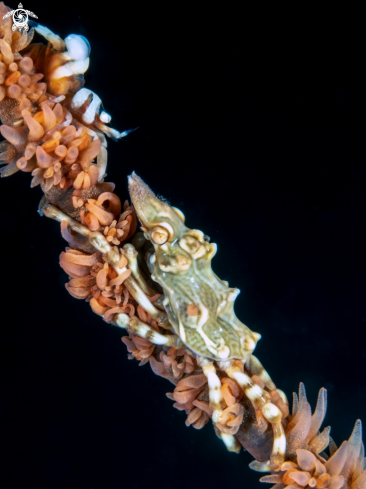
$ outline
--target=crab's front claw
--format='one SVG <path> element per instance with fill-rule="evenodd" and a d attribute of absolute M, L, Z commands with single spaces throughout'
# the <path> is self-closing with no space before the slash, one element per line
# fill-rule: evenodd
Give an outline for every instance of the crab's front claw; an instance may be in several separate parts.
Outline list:
<path fill-rule="evenodd" d="M 158 198 L 137 174 L 134 171 L 128 178 L 129 190 L 132 202 L 141 224 L 144 231 L 155 245 L 161 245 L 168 241 L 170 242 L 182 236 L 187 229 L 184 223 L 184 216 L 179 210 L 172 207 L 168 204 Z"/>

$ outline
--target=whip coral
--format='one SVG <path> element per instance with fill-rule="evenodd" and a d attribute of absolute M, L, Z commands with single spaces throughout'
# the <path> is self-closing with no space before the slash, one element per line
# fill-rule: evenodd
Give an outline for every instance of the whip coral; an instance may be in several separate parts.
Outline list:
<path fill-rule="evenodd" d="M 366 461 L 362 439 L 362 432 L 361 421 L 358 420 L 348 441 L 344 441 L 338 449 L 329 435 L 330 427 L 325 428 L 320 434 L 319 430 L 326 413 L 326 389 L 320 389 L 316 410 L 312 416 L 310 405 L 307 400 L 304 386 L 300 383 L 299 394 L 294 393 L 293 409 L 286 428 L 286 434 L 289 460 L 283 463 L 279 468 L 279 472 L 272 475 L 262 477 L 260 482 L 275 483 L 272 489 L 319 488 L 342 489 L 340 488 L 361 489 L 366 485 L 366 476 L 365 467 Z M 330 456 L 323 452 L 329 446 Z"/>
<path fill-rule="evenodd" d="M 261 472 L 271 472 L 260 480 L 274 485 L 275 489 L 310 487 L 336 489 L 361 489 L 366 487 L 364 452 L 361 437 L 361 421 L 357 422 L 351 437 L 338 448 L 329 436 L 330 428 L 319 431 L 326 412 L 326 390 L 320 390 L 317 407 L 313 415 L 302 384 L 290 414 L 286 395 L 275 385 L 262 365 L 252 352 L 260 336 L 234 323 L 240 339 L 239 348 L 232 338 L 226 343 L 221 336 L 216 350 L 210 337 L 204 331 L 196 349 L 190 346 L 186 336 L 192 333 L 194 321 L 210 316 L 200 302 L 203 295 L 209 296 L 212 309 L 226 314 L 239 292 L 214 276 L 217 296 L 210 295 L 203 286 L 212 279 L 200 260 L 205 255 L 213 256 L 217 250 L 200 231 L 194 230 L 179 237 L 180 254 L 167 255 L 168 244 L 175 243 L 175 227 L 183 226 L 184 218 L 181 212 L 173 208 L 171 222 L 161 222 L 153 217 L 151 230 L 147 218 L 138 207 L 146 195 L 153 199 L 146 186 L 132 197 L 134 206 L 126 200 L 123 207 L 112 182 L 105 182 L 107 155 L 105 135 L 117 139 L 126 134 L 109 128 L 110 116 L 103 110 L 100 98 L 83 87 L 82 75 L 89 66 L 90 45 L 82 36 L 72 35 L 63 40 L 41 26 L 34 28 L 48 40 L 48 45 L 32 45 L 34 30 L 21 34 L 11 31 L 11 21 L 2 21 L 0 32 L 0 114 L 3 124 L 0 131 L 6 141 L 1 143 L 2 177 L 9 176 L 18 171 L 32 173 L 31 187 L 40 186 L 44 194 L 39 209 L 40 213 L 59 221 L 62 235 L 69 245 L 60 256 L 60 265 L 68 277 L 67 290 L 74 298 L 86 300 L 93 311 L 107 323 L 126 329 L 128 335 L 121 338 L 128 351 L 128 358 L 138 360 L 141 366 L 149 363 L 154 373 L 170 381 L 175 388 L 166 396 L 175 402 L 173 407 L 186 413 L 186 425 L 200 430 L 211 420 L 216 434 L 230 451 L 237 452 L 243 447 L 256 458 L 250 467 Z M 163 279 L 172 271 L 177 273 L 172 286 L 177 293 L 188 286 L 183 273 L 195 262 L 195 272 L 204 276 L 203 285 L 193 292 L 194 302 L 185 290 L 178 311 L 190 327 L 187 334 L 178 317 L 175 325 L 167 316 L 169 311 L 174 318 L 172 301 L 156 275 L 154 245 L 162 246 L 165 254 L 161 263 Z M 233 344 L 245 354 L 228 357 Z M 134 173 L 130 178 L 130 190 L 139 180 Z M 137 213 L 142 225 L 142 233 L 137 233 Z M 206 346 L 213 356 L 199 354 Z M 9 10 L 1 3 L 0 12 L 3 16 Z M 225 330 L 228 322 L 222 320 L 220 333 Z M 161 200 L 165 210 L 169 206 Z M 324 452 L 329 447 L 330 456 Z"/>

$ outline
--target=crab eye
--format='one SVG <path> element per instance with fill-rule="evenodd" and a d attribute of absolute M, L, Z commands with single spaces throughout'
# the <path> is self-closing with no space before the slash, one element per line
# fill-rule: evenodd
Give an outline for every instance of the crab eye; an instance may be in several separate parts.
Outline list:
<path fill-rule="evenodd" d="M 156 226 L 152 231 L 151 236 L 152 241 L 156 244 L 161 245 L 165 243 L 169 238 L 169 234 L 168 230 L 160 226 Z"/>

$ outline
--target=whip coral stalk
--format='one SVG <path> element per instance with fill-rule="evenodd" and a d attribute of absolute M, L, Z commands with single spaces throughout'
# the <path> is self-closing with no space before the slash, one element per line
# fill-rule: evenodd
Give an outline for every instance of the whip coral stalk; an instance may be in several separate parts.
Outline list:
<path fill-rule="evenodd" d="M 255 470 L 268 473 L 260 481 L 274 484 L 275 489 L 305 487 L 361 489 L 366 486 L 361 424 L 358 420 L 349 439 L 337 448 L 329 435 L 329 428 L 321 428 L 326 409 L 326 390 L 321 390 L 313 416 L 302 384 L 290 410 L 286 396 L 274 383 L 256 356 L 252 354 L 260 335 L 242 327 L 231 318 L 241 341 L 234 356 L 229 356 L 234 347 L 223 334 L 217 348 L 206 330 L 205 346 L 189 340 L 190 329 L 175 325 L 172 318 L 176 313 L 167 289 L 177 294 L 186 286 L 183 276 L 191 262 L 210 284 L 214 280 L 200 260 L 207 255 L 212 258 L 216 249 L 199 230 L 186 230 L 182 213 L 156 197 L 135 174 L 130 177 L 131 202 L 122 203 L 115 191 L 114 183 L 106 182 L 107 136 L 117 139 L 125 134 L 109 128 L 110 117 L 102 108 L 99 97 L 83 87 L 83 75 L 89 64 L 89 44 L 82 36 L 71 35 L 64 40 L 37 25 L 38 33 L 46 36 L 48 43 L 35 46 L 32 42 L 32 30 L 26 34 L 13 33 L 9 22 L 3 22 L 0 33 L 3 79 L 0 112 L 3 124 L 0 129 L 5 140 L 2 144 L 3 178 L 19 171 L 32 173 L 31 187 L 40 185 L 44 195 L 39 207 L 40 213 L 59 222 L 61 235 L 69 244 L 60 256 L 60 265 L 67 276 L 66 289 L 72 297 L 89 303 L 91 310 L 107 323 L 127 330 L 128 335 L 122 338 L 130 360 L 137 359 L 140 365 L 149 364 L 154 373 L 170 381 L 167 394 L 175 409 L 185 412 L 185 424 L 198 430 L 210 423 L 229 451 L 239 452 L 242 446 L 256 459 L 250 466 Z M 158 263 L 177 274 L 172 284 L 165 285 L 165 276 L 157 277 L 155 261 L 160 248 L 173 243 L 179 226 L 184 230 L 178 238 L 182 254 L 165 255 L 166 261 Z M 183 300 L 182 316 L 188 325 L 205 316 L 198 291 L 193 300 Z M 215 308 L 224 318 L 238 292 L 216 277 L 221 302 Z M 161 216 L 161 208 L 170 215 L 167 223 L 145 213 L 146 194 Z M 201 354 L 206 346 L 213 356 Z M 143 232 L 137 230 L 138 218 Z"/>

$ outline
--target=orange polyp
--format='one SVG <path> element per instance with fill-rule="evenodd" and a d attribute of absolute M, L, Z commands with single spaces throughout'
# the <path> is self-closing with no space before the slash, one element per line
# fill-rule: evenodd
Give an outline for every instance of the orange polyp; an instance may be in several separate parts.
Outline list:
<path fill-rule="evenodd" d="M 26 141 L 26 135 L 25 137 L 24 127 L 16 128 L 8 126 L 4 124 L 4 125 L 0 126 L 0 131 L 4 138 L 14 146 L 15 148 L 23 146 Z"/>
<path fill-rule="evenodd" d="M 99 289 L 104 290 L 107 285 L 108 287 L 109 282 L 108 275 L 108 269 L 102 268 L 98 273 L 96 277 L 96 282 Z"/>
<path fill-rule="evenodd" d="M 306 486 L 311 478 L 311 476 L 308 472 L 298 471 L 293 471 L 290 476 L 291 480 L 292 479 L 301 486 L 304 487 Z"/>
<path fill-rule="evenodd" d="M 115 235 L 116 237 L 117 231 L 117 229 L 115 228 L 111 228 L 108 232 L 108 237 L 109 235 L 112 239 Z"/>
<path fill-rule="evenodd" d="M 44 94 L 45 93 L 47 88 L 47 84 L 42 82 L 43 83 L 36 83 L 36 87 L 37 93 L 40 92 L 42 93 L 40 94 Z"/>
<path fill-rule="evenodd" d="M 98 220 L 91 212 L 84 217 L 84 221 L 87 226 L 90 230 L 95 231 L 99 229 L 100 225 Z"/>
<path fill-rule="evenodd" d="M 100 258 L 100 252 L 96 252 L 90 255 L 84 253 L 77 250 L 69 250 L 68 252 L 62 253 L 62 257 L 63 261 L 85 266 L 92 266 L 99 262 Z"/>
<path fill-rule="evenodd" d="M 48 153 L 49 153 L 55 150 L 58 146 L 58 141 L 51 139 L 42 144 L 42 148 Z"/>
<path fill-rule="evenodd" d="M 117 277 L 111 280 L 110 283 L 111 286 L 120 285 L 131 275 L 131 271 L 132 270 L 128 269 L 123 272 Z"/>
<path fill-rule="evenodd" d="M 44 133 L 44 130 L 42 126 L 32 117 L 31 113 L 27 110 L 23 110 L 21 113 L 29 129 L 29 134 L 28 138 L 30 142 L 34 142 L 39 140 L 43 137 Z"/>
<path fill-rule="evenodd" d="M 264 433 L 266 430 L 268 426 L 268 422 L 265 418 L 260 409 L 256 409 L 255 411 L 256 419 L 258 427 L 259 432 Z"/>
<path fill-rule="evenodd" d="M 54 169 L 52 165 L 51 167 L 47 168 L 47 169 L 44 174 L 43 177 L 46 179 L 52 177 L 54 174 Z"/>
<path fill-rule="evenodd" d="M 91 276 L 87 276 L 85 277 L 72 278 L 74 279 L 70 280 L 69 285 L 73 287 L 85 287 L 95 285 L 96 282 L 95 277 Z"/>
<path fill-rule="evenodd" d="M 82 187 L 83 189 L 87 189 L 90 188 L 91 184 L 90 177 L 88 173 L 86 172 L 84 172 L 84 178 Z"/>
<path fill-rule="evenodd" d="M 60 103 L 57 103 L 53 109 L 52 109 L 56 117 L 56 122 L 57 124 L 61 123 L 64 119 L 64 116 L 63 109 Z"/>
<path fill-rule="evenodd" d="M 99 220 L 100 224 L 105 226 L 111 224 L 111 223 L 113 219 L 113 214 L 101 208 L 94 204 L 95 203 L 89 202 L 93 199 L 88 199 L 88 203 L 84 204 L 89 211 L 90 212 L 94 214 L 98 220 Z"/>
<path fill-rule="evenodd" d="M 79 146 L 79 151 L 82 151 L 87 149 L 91 139 L 89 135 L 87 134 L 86 134 L 81 137 L 82 141 L 80 145 Z M 100 140 L 99 139 L 95 140 L 98 141 L 100 144 Z M 94 159 L 94 158 L 95 157 L 91 158 Z M 97 155 L 99 152 L 98 150 L 98 152 Z M 96 154 L 95 156 L 97 156 Z"/>
<path fill-rule="evenodd" d="M 98 182 L 99 174 L 99 170 L 96 165 L 91 165 L 87 171 L 90 178 L 91 186 L 93 186 Z"/>
<path fill-rule="evenodd" d="M 43 74 L 39 73 L 35 74 L 30 75 L 31 79 L 31 83 L 34 84 L 38 83 L 44 76 Z"/>
<path fill-rule="evenodd" d="M 35 95 L 36 88 L 35 84 L 32 84 L 25 88 L 23 88 L 23 92 L 27 94 L 29 98 L 34 97 Z"/>
<path fill-rule="evenodd" d="M 38 146 L 36 150 L 36 154 L 38 165 L 39 167 L 44 169 L 48 168 L 54 164 L 56 159 L 52 158 L 48 153 L 47 154 L 41 146 Z"/>
<path fill-rule="evenodd" d="M 72 203 L 74 207 L 75 208 L 79 208 L 83 206 L 84 202 L 82 198 L 75 196 L 73 196 L 72 199 Z"/>
<path fill-rule="evenodd" d="M 21 111 L 23 110 L 27 110 L 31 109 L 32 105 L 30 101 L 26 96 L 21 102 L 19 106 L 19 110 Z"/>
<path fill-rule="evenodd" d="M 46 132 L 47 132 L 52 129 L 56 126 L 56 117 L 53 111 L 52 110 L 49 106 L 44 104 L 42 108 L 44 117 L 44 121 L 43 125 Z"/>
<path fill-rule="evenodd" d="M 73 183 L 74 188 L 79 189 L 81 189 L 83 184 L 85 172 L 83 171 L 81 171 L 77 176 Z"/>
<path fill-rule="evenodd" d="M 330 479 L 330 475 L 328 473 L 324 473 L 320 475 L 319 476 L 317 480 L 317 485 L 316 487 L 320 489 L 326 488 L 329 483 Z"/>
<path fill-rule="evenodd" d="M 227 384 L 223 384 L 221 387 L 221 392 L 225 401 L 227 405 L 228 406 L 232 406 L 235 402 L 235 397 L 233 396 L 231 391 L 228 385 Z"/>
<path fill-rule="evenodd" d="M 68 181 L 65 177 L 62 177 L 59 183 L 59 187 L 62 189 L 67 188 L 66 186 Z"/>
<path fill-rule="evenodd" d="M 14 99 L 19 97 L 21 93 L 21 88 L 20 86 L 16 84 L 13 84 L 9 86 L 7 90 L 7 96 Z"/>
<path fill-rule="evenodd" d="M 62 176 L 61 171 L 59 170 L 56 172 L 55 170 L 53 185 L 58 185 L 61 180 Z"/>
<path fill-rule="evenodd" d="M 68 126 L 62 131 L 61 142 L 66 145 L 70 143 L 74 139 L 76 131 L 76 130 L 75 126 L 71 125 L 69 126 Z"/>
<path fill-rule="evenodd" d="M 81 165 L 84 165 L 88 163 L 93 160 L 99 154 L 101 146 L 101 142 L 99 139 L 93 140 L 87 148 L 83 150 L 83 143 L 87 142 L 88 140 L 88 136 L 84 136 L 82 142 L 79 147 L 80 154 L 79 159 Z"/>
<path fill-rule="evenodd" d="M 286 471 L 294 469 L 296 469 L 297 465 L 293 462 L 289 461 L 287 461 L 283 463 L 280 468 L 281 468 L 281 471 Z"/>
<path fill-rule="evenodd" d="M 84 299 L 90 295 L 90 287 L 84 288 L 74 288 L 69 286 L 69 284 L 65 284 L 65 286 L 69 293 L 75 298 L 80 299 Z"/>
<path fill-rule="evenodd" d="M 97 200 L 97 204 L 98 206 L 102 206 L 108 209 L 108 211 L 112 212 L 114 214 L 119 215 L 121 211 L 121 202 L 118 196 L 115 194 L 111 192 L 104 192 L 99 196 Z M 105 205 L 105 203 L 108 203 L 108 206 Z"/>
<path fill-rule="evenodd" d="M 14 60 L 14 56 L 11 49 L 10 45 L 4 39 L 0 39 L 0 49 L 2 53 L 4 62 L 8 65 L 10 65 Z"/>
<path fill-rule="evenodd" d="M 59 172 L 60 171 L 62 166 L 60 162 L 58 162 L 54 164 L 54 170 L 55 172 Z"/>
<path fill-rule="evenodd" d="M 81 145 L 83 141 L 82 140 L 81 138 L 77 138 L 73 140 L 69 143 L 69 148 L 73 147 L 77 147 Z"/>
<path fill-rule="evenodd" d="M 23 57 L 25 58 L 21 59 L 19 63 L 18 62 L 19 69 L 25 73 L 29 73 L 32 70 L 33 66 L 33 62 L 32 58 L 28 57 Z"/>
<path fill-rule="evenodd" d="M 298 471 L 295 469 L 289 469 L 284 475 L 282 481 L 285 484 L 290 484 L 294 482 L 295 481 L 291 478 L 291 474 Z"/>
<path fill-rule="evenodd" d="M 21 87 L 25 88 L 29 86 L 31 82 L 29 75 L 25 74 L 24 74 L 20 76 L 17 82 Z"/>
<path fill-rule="evenodd" d="M 93 311 L 94 312 L 99 315 L 103 316 L 105 313 L 109 308 L 101 305 L 100 304 L 97 299 L 93 297 L 90 301 L 90 305 Z"/>
<path fill-rule="evenodd" d="M 79 152 L 78 148 L 75 146 L 73 146 L 67 150 L 67 154 L 65 158 L 65 163 L 68 164 L 73 164 L 76 160 L 78 156 Z"/>
<path fill-rule="evenodd" d="M 54 179 L 53 174 L 52 176 L 48 178 L 44 178 L 43 182 L 42 183 L 42 189 L 44 193 L 46 193 L 51 189 L 54 184 Z"/>
<path fill-rule="evenodd" d="M 54 139 L 58 141 L 61 139 L 61 135 L 62 136 L 60 131 L 54 131 L 52 134 L 52 139 Z"/>
<path fill-rule="evenodd" d="M 54 151 L 56 155 L 62 158 L 64 158 L 65 157 L 67 153 L 67 149 L 66 146 L 62 145 L 58 145 L 55 149 Z"/>
<path fill-rule="evenodd" d="M 27 161 L 27 159 L 23 157 L 17 161 L 17 166 L 19 169 L 20 170 L 24 172 L 32 172 L 37 166 L 36 162 L 34 159 Z"/>
<path fill-rule="evenodd" d="M 25 149 L 25 155 L 24 155 L 27 160 L 31 158 L 36 152 L 37 144 L 35 143 L 28 143 Z"/>
<path fill-rule="evenodd" d="M 5 83 L 6 86 L 9 86 L 13 84 L 17 83 L 18 80 L 21 74 L 19 71 L 16 71 L 14 72 L 6 78 Z"/>

